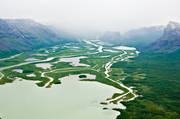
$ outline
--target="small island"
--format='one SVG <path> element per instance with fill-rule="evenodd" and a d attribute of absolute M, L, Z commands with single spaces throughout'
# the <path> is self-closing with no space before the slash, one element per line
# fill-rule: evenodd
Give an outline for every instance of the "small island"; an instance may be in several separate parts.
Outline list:
<path fill-rule="evenodd" d="M 87 76 L 85 75 L 79 75 L 79 78 L 87 78 Z"/>

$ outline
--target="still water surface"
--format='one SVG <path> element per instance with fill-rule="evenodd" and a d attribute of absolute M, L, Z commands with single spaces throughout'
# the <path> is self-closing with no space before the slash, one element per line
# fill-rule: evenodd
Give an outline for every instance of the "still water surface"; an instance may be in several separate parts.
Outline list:
<path fill-rule="evenodd" d="M 103 110 L 103 105 L 100 105 L 100 102 L 106 100 L 106 98 L 111 97 L 114 93 L 119 92 L 119 90 L 110 86 L 105 85 L 97 82 L 90 82 L 78 81 L 77 76 L 72 77 L 66 77 L 62 79 L 62 84 L 54 86 L 48 89 L 42 88 L 37 87 L 33 81 L 16 81 L 13 83 L 0 86 L 0 117 L 3 119 L 115 119 L 119 113 L 111 110 Z"/>

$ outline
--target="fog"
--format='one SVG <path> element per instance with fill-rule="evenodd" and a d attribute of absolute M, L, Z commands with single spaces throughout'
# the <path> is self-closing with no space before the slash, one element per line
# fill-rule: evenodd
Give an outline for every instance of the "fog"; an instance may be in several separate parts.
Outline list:
<path fill-rule="evenodd" d="M 146 26 L 167 24 L 169 20 L 170 21 L 180 21 L 180 0 L 0 0 L 0 18 L 29 18 L 45 24 L 53 24 L 65 28 L 75 30 L 89 30 L 87 29 L 96 30 L 106 30 L 119 31 L 123 32 L 131 29 Z"/>

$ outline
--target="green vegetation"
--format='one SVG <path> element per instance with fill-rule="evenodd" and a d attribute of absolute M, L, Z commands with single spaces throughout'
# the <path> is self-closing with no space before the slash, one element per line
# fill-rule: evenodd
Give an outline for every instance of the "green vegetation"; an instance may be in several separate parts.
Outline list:
<path fill-rule="evenodd" d="M 79 75 L 79 78 L 86 78 L 88 76 L 84 75 Z"/>
<path fill-rule="evenodd" d="M 4 67 L 19 64 L 26 62 L 24 60 L 30 57 L 35 58 L 40 60 L 37 62 L 33 62 L 20 66 L 13 67 L 0 71 L 5 75 L 0 81 L 0 85 L 8 83 L 12 83 L 15 79 L 17 77 L 27 80 L 38 81 L 36 86 L 50 88 L 54 85 L 62 84 L 60 78 L 71 75 L 75 75 L 80 74 L 79 78 L 83 78 L 79 81 L 96 81 L 104 84 L 109 85 L 124 91 L 122 94 L 118 92 L 106 99 L 107 102 L 101 102 L 102 105 L 108 105 L 109 103 L 118 104 L 120 100 L 127 108 L 126 110 L 114 109 L 121 112 L 121 115 L 116 118 L 119 119 L 176 119 L 180 118 L 180 109 L 178 108 L 180 105 L 180 90 L 179 92 L 180 86 L 180 50 L 174 53 L 168 54 L 142 53 L 137 57 L 120 61 L 128 56 L 136 56 L 135 51 L 122 51 L 111 53 L 113 52 L 106 52 L 91 54 L 97 52 L 96 50 L 89 50 L 89 48 L 98 48 L 91 45 L 82 42 L 80 43 L 65 44 L 65 47 L 60 45 L 55 49 L 51 48 L 43 48 L 37 51 L 30 52 L 21 54 L 21 55 L 14 58 L 0 61 L 0 67 Z M 88 58 L 81 59 L 80 63 L 88 64 L 91 67 L 72 66 L 70 62 L 59 62 L 59 59 L 63 57 L 77 57 L 80 56 L 85 56 Z M 135 96 L 131 93 L 130 93 L 128 89 L 123 87 L 118 84 L 122 83 L 129 87 L 134 86 L 133 92 L 142 95 L 137 98 L 133 101 L 127 101 Z M 35 64 L 39 63 L 49 63 L 52 65 L 50 69 L 45 69 L 36 67 Z M 107 78 L 104 72 L 106 71 L 105 67 L 108 62 L 112 61 L 112 58 L 114 63 L 109 70 L 109 78 Z M 87 76 L 82 74 L 89 74 L 96 75 L 96 79 L 87 79 Z M 24 73 L 13 72 L 14 69 L 22 69 Z M 32 54 L 47 54 L 47 56 L 38 56 Z M 35 77 L 27 77 L 31 74 L 35 74 Z M 53 58 L 52 60 L 44 61 L 48 58 Z M 113 49 L 107 46 L 107 49 Z M 121 97 L 124 93 L 126 95 Z M 108 57 L 102 57 L 103 56 L 110 56 Z M 46 53 L 47 50 L 50 53 Z M 79 47 L 77 48 L 71 48 L 74 47 Z M 44 76 L 41 74 L 44 73 Z M 49 79 L 53 78 L 53 80 Z"/>
<path fill-rule="evenodd" d="M 124 72 L 128 74 L 128 76 L 125 80 L 121 81 L 126 85 L 131 86 L 135 86 L 138 91 L 138 94 L 143 95 L 138 98 L 135 99 L 135 101 L 131 101 L 123 104 L 129 107 L 125 110 L 121 111 L 121 115 L 116 118 L 119 119 L 180 119 L 180 89 L 180 55 L 180 51 L 178 51 L 170 54 L 150 53 L 141 53 L 139 57 L 134 58 L 132 62 L 118 62 L 113 65 L 112 68 L 123 68 Z"/>

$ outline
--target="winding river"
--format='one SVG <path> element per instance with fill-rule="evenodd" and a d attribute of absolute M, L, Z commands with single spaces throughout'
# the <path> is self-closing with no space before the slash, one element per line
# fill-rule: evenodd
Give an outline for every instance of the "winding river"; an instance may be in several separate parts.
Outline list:
<path fill-rule="evenodd" d="M 53 85 L 53 88 L 40 88 L 34 84 L 37 82 L 24 80 L 20 81 L 16 80 L 12 83 L 0 86 L 0 92 L 1 96 L 0 103 L 0 118 L 5 119 L 65 119 L 115 119 L 119 113 L 119 112 L 111 110 L 111 108 L 114 108 L 114 105 L 108 105 L 108 109 L 110 106 L 110 109 L 104 110 L 102 109 L 106 107 L 106 105 L 101 105 L 100 102 L 106 101 L 107 97 L 111 96 L 115 93 L 124 93 L 120 90 L 111 86 L 105 85 L 97 82 L 79 81 L 79 75 L 71 75 L 58 79 L 62 81 L 62 85 Z M 128 53 L 124 49 L 123 54 L 113 57 L 109 62 L 105 64 L 105 72 L 106 78 L 118 84 L 122 87 L 126 88 L 129 92 L 125 93 L 118 97 L 108 101 L 112 101 L 125 96 L 131 93 L 134 95 L 130 100 L 134 100 L 137 96 L 132 89 L 119 82 L 112 80 L 110 76 L 111 67 L 113 63 L 117 62 L 117 58 L 121 57 L 121 60 L 125 60 L 132 57 L 122 57 Z M 10 66 L 0 68 L 0 70 L 3 70 L 32 63 L 51 61 L 59 56 L 55 57 L 51 57 L 44 60 L 33 61 L 31 62 L 26 62 Z M 84 41 L 87 43 L 97 47 L 97 53 L 103 53 L 103 46 L 94 43 L 89 41 Z M 53 80 L 53 78 L 46 76 L 46 72 L 41 72 L 41 77 L 47 77 L 50 81 L 43 87 L 47 87 Z M 120 103 L 116 104 L 116 108 L 126 109 L 126 107 Z M 0 72 L 0 80 L 5 76 Z M 49 72 L 55 71 L 54 69 Z"/>

